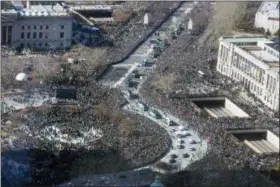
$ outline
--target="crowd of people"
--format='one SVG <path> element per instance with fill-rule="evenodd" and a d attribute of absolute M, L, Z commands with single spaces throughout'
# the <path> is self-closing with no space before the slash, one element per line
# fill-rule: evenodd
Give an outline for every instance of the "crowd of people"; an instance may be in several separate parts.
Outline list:
<path fill-rule="evenodd" d="M 172 91 L 183 90 L 179 99 L 169 97 L 171 94 L 164 94 L 155 92 L 152 87 L 153 77 L 150 77 L 143 85 L 140 91 L 140 95 L 144 102 L 150 106 L 155 106 L 161 109 L 166 113 L 170 113 L 185 120 L 189 126 L 199 133 L 201 137 L 209 137 L 209 146 L 226 169 L 240 170 L 244 168 L 248 168 L 261 171 L 265 170 L 268 165 L 277 161 L 277 154 L 267 155 L 257 155 L 243 144 L 239 143 L 237 139 L 227 132 L 227 128 L 265 128 L 279 135 L 278 121 L 268 120 L 270 118 L 256 108 L 242 103 L 237 103 L 243 110 L 249 114 L 251 118 L 237 118 L 237 117 L 213 119 L 214 118 L 202 118 L 193 111 L 189 110 L 183 115 L 182 109 L 187 105 L 191 105 L 191 101 L 187 98 L 191 95 L 214 95 L 220 92 L 227 94 L 227 97 L 234 100 L 234 97 L 230 91 L 236 84 L 214 72 L 209 66 L 209 60 L 213 55 L 206 46 L 202 46 L 198 43 L 199 35 L 190 35 L 184 30 L 179 37 L 166 49 L 158 59 L 158 63 L 155 72 L 159 74 L 167 75 L 173 73 L 180 75 L 173 85 L 170 85 Z M 45 110 L 31 109 L 26 115 L 26 124 L 29 129 L 27 134 L 14 141 L 17 149 L 25 149 L 35 147 L 39 149 L 43 147 L 53 151 L 54 147 L 49 143 L 44 142 L 34 138 L 41 128 L 56 122 L 65 122 L 71 128 L 78 128 L 85 125 L 96 127 L 104 132 L 103 143 L 112 148 L 120 152 L 121 155 L 125 157 L 127 168 L 142 166 L 155 160 L 167 151 L 170 142 L 168 138 L 167 133 L 153 122 L 143 117 L 131 114 L 132 113 L 122 112 L 125 118 L 130 118 L 137 122 L 134 135 L 123 138 L 120 138 L 118 130 L 118 124 L 112 124 L 107 118 L 101 119 L 96 117 L 95 113 L 94 106 L 103 103 L 109 108 L 109 112 L 120 111 L 121 107 L 126 102 L 119 90 L 113 90 L 102 86 L 96 83 L 92 83 L 86 87 L 78 88 L 77 93 L 77 113 L 70 113 L 67 106 L 53 106 L 47 105 Z M 134 27 L 139 29 L 137 32 L 133 29 L 128 31 L 131 36 L 127 35 L 125 43 L 135 44 L 135 37 L 144 36 L 151 28 Z M 131 47 L 130 45 L 124 45 L 113 53 L 113 59 L 121 59 Z M 155 25 L 161 21 L 158 17 L 154 15 Z M 204 77 L 197 75 L 199 70 L 205 73 Z M 78 147 L 65 147 L 65 149 L 74 149 L 78 150 Z M 57 166 L 65 163 L 49 162 Z M 250 176 L 256 173 L 248 171 L 246 175 Z M 4 146 L 9 146 L 9 139 L 5 139 L 6 143 Z M 32 184 L 41 184 L 41 181 L 36 181 Z M 47 177 L 50 182 L 54 175 Z M 40 166 L 42 169 L 42 165 L 36 163 L 34 167 Z M 11 136 L 20 135 L 17 129 L 17 134 L 11 134 Z M 210 160 L 207 164 L 213 168 Z M 58 176 L 65 179 L 69 176 Z M 130 22 L 124 29 L 131 26 Z M 176 3 L 167 2 L 170 7 L 170 3 L 176 5 Z M 161 18 L 164 13 L 159 12 Z M 6 121 L 2 120 L 3 127 Z M 71 170 L 71 168 L 66 168 L 66 170 Z M 72 164 L 66 163 L 72 167 Z M 167 12 L 172 10 L 168 9 Z"/>
<path fill-rule="evenodd" d="M 109 53 L 108 60 L 110 62 L 116 62 L 121 60 L 127 55 L 144 39 L 152 32 L 154 28 L 158 27 L 158 26 L 165 18 L 167 16 L 175 9 L 179 6 L 180 2 L 170 2 L 164 1 L 162 2 L 140 2 L 145 5 L 142 7 L 133 7 L 136 9 L 142 8 L 144 10 L 139 10 L 136 15 L 129 20 L 129 21 L 122 24 L 116 29 L 114 31 L 111 36 L 114 44 L 113 50 Z M 149 14 L 149 22 L 148 26 L 144 26 L 144 16 L 145 12 Z"/>
<path fill-rule="evenodd" d="M 253 104 L 241 102 L 240 96 L 233 94 L 233 89 L 237 87 L 243 88 L 239 83 L 235 83 L 224 76 L 220 75 L 211 68 L 209 61 L 213 55 L 213 50 L 211 53 L 211 45 L 206 43 L 202 45 L 198 42 L 200 35 L 190 35 L 185 31 L 178 37 L 165 51 L 158 59 L 157 65 L 153 74 L 149 77 L 140 90 L 141 98 L 145 98 L 145 102 L 151 106 L 157 106 L 166 112 L 170 112 L 174 115 L 184 119 L 188 123 L 190 127 L 197 131 L 201 137 L 210 139 L 209 144 L 210 150 L 214 150 L 221 160 L 226 169 L 243 170 L 243 168 L 251 169 L 253 172 L 244 173 L 245 178 L 253 173 L 257 176 L 261 173 L 256 171 L 265 171 L 269 169 L 273 163 L 278 162 L 279 153 L 259 155 L 255 153 L 227 131 L 227 129 L 248 128 L 267 129 L 279 136 L 278 120 L 271 120 L 269 113 L 269 109 L 258 104 Z M 218 119 L 206 117 L 202 118 L 190 107 L 186 107 L 193 105 L 189 97 L 208 96 L 216 96 L 219 95 L 224 95 L 235 103 L 251 117 L 249 118 L 227 117 Z M 154 74 L 161 74 L 167 76 L 172 74 L 179 75 L 175 81 L 174 84 L 170 85 L 169 93 L 158 92 L 153 88 L 156 80 Z M 205 76 L 200 76 L 198 71 L 202 71 Z M 194 22 L 200 21 L 193 17 Z M 162 71 L 167 67 L 167 71 Z M 184 113 L 184 109 L 189 111 Z"/>
<path fill-rule="evenodd" d="M 82 169 L 77 166 L 85 167 L 91 164 L 99 165 L 92 160 L 85 165 L 84 161 L 78 161 L 81 163 L 73 163 L 73 159 L 68 160 L 55 157 L 46 155 L 56 155 L 59 149 L 72 151 L 77 153 L 71 155 L 78 160 L 82 158 L 82 154 L 90 154 L 89 152 L 93 150 L 99 149 L 101 144 L 102 150 L 116 150 L 116 154 L 119 154 L 122 160 L 122 165 L 117 169 L 129 169 L 143 166 L 158 159 L 168 150 L 170 142 L 167 132 L 162 129 L 155 123 L 143 117 L 126 112 L 121 112 L 124 119 L 132 119 L 136 124 L 132 134 L 128 136 L 122 136 L 119 130 L 119 124 L 115 124 L 108 118 L 100 118 L 96 115 L 95 106 L 101 103 L 107 106 L 109 115 L 115 111 L 120 111 L 122 106 L 126 101 L 119 90 L 115 89 L 111 89 L 95 83 L 88 87 L 81 87 L 77 89 L 77 101 L 74 102 L 74 110 L 70 109 L 69 103 L 66 105 L 53 105 L 50 103 L 45 103 L 44 106 L 37 108 L 29 108 L 22 116 L 23 120 L 19 123 L 11 119 L 14 128 L 9 130 L 9 135 L 3 139 L 2 150 L 8 151 L 21 150 L 30 150 L 29 156 L 22 155 L 33 161 L 30 167 L 37 181 L 32 181 L 32 184 L 41 185 L 42 181 L 46 182 L 43 178 L 39 178 L 42 173 L 41 169 L 45 168 L 48 172 L 51 163 L 59 162 L 53 166 L 57 169 L 62 165 L 71 165 L 76 164 L 74 169 L 65 167 L 65 169 L 71 171 L 71 176 L 79 175 Z M 102 130 L 103 134 L 101 141 L 92 142 L 92 145 L 71 145 L 59 142 L 53 142 L 41 139 L 39 135 L 46 126 L 50 126 L 60 122 L 60 126 L 64 125 L 72 129 L 83 129 L 87 126 Z M 114 160 L 107 155 L 98 157 L 100 163 L 106 162 L 111 164 L 107 164 L 108 168 L 96 167 L 94 172 L 110 171 L 110 165 L 115 171 L 114 164 Z M 35 163 L 33 159 L 37 159 L 32 152 L 33 148 L 37 150 L 36 152 L 41 152 L 44 158 Z M 4 128 L 8 126 L 6 123 L 8 119 L 22 111 L 15 111 L 2 120 L 2 125 Z M 65 175 L 61 174 L 52 175 L 59 181 L 58 176 L 65 181 L 70 173 L 66 172 Z M 18 126 L 23 126 L 26 128 L 18 128 Z M 20 163 L 20 159 L 15 159 Z"/>

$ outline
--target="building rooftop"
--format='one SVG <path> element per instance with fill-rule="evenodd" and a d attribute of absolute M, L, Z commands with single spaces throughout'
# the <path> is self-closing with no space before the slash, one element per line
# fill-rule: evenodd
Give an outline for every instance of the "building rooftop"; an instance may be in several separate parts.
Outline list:
<path fill-rule="evenodd" d="M 280 51 L 279 44 L 279 40 L 280 38 L 278 37 L 272 39 L 273 43 L 269 43 L 265 44 L 272 48 L 278 51 L 279 53 Z"/>
<path fill-rule="evenodd" d="M 45 16 L 67 16 L 68 14 L 66 10 L 58 3 L 54 5 L 40 5 L 42 4 L 36 5 L 32 5 L 28 8 L 24 8 L 17 11 L 15 8 L 9 9 L 1 9 L 1 14 L 16 14 L 19 12 L 21 17 L 26 17 Z"/>
<path fill-rule="evenodd" d="M 279 18 L 279 1 L 274 1 L 276 2 L 263 2 L 258 10 L 258 12 L 264 13 L 268 14 L 268 17 Z"/>
<path fill-rule="evenodd" d="M 230 44 L 230 43 L 237 44 L 238 47 L 244 50 L 257 58 L 268 65 L 272 68 L 278 67 L 279 69 L 279 58 L 271 54 L 262 47 L 258 45 L 260 41 L 261 42 L 266 44 L 265 45 L 269 46 L 279 51 L 279 37 L 269 40 L 263 36 L 252 37 L 248 36 L 242 37 L 244 36 L 239 37 L 235 37 L 230 36 L 226 37 L 221 37 L 220 40 Z M 242 43 L 247 43 L 247 45 L 242 45 Z"/>
<path fill-rule="evenodd" d="M 279 58 L 276 57 L 272 55 L 265 50 L 245 50 L 247 51 L 258 58 L 259 59 L 266 62 L 275 62 L 279 61 Z"/>
<path fill-rule="evenodd" d="M 238 43 L 243 42 L 248 43 L 252 42 L 265 41 L 269 41 L 265 36 L 261 35 L 259 36 L 225 36 L 220 38 L 220 40 L 221 40 L 231 43 Z"/>

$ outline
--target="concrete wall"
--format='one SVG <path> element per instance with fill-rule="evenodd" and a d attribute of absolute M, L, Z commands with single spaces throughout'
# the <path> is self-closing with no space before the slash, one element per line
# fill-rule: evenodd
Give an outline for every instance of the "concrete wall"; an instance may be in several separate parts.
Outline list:
<path fill-rule="evenodd" d="M 279 149 L 279 137 L 276 136 L 276 135 L 269 131 L 267 131 L 267 141 L 268 141 L 272 144 L 277 148 Z"/>
<path fill-rule="evenodd" d="M 71 45 L 72 33 L 72 19 L 70 16 L 64 17 L 60 16 L 54 17 L 48 17 L 40 16 L 42 17 L 35 16 L 37 17 L 30 17 L 22 18 L 18 19 L 14 17 L 15 22 L 5 22 L 1 21 L 1 26 L 12 26 L 12 39 L 11 44 L 15 46 L 19 46 L 23 44 L 25 48 L 29 43 L 32 48 L 35 43 L 35 48 L 44 49 L 49 49 L 49 43 L 53 45 L 54 47 L 63 49 L 64 47 L 68 47 Z M 64 38 L 60 38 L 60 32 L 64 32 Z M 30 39 L 27 39 L 27 33 L 30 32 Z M 39 38 L 39 33 L 42 32 L 43 36 L 42 38 Z M 36 32 L 36 37 L 37 38 L 33 39 L 33 33 Z M 24 33 L 24 39 L 21 39 L 21 33 Z M 45 38 L 45 35 L 48 35 L 48 38 Z M 63 25 L 64 29 L 61 28 L 61 25 Z M 13 18 L 10 15 L 9 18 Z M 24 26 L 24 29 L 21 27 Z M 30 29 L 27 28 L 30 26 Z M 36 29 L 33 28 L 36 26 Z M 39 27 L 42 26 L 42 29 Z M 45 28 L 48 26 L 48 29 Z M 46 45 L 47 42 L 47 47 Z"/>
<path fill-rule="evenodd" d="M 279 84 L 279 74 L 275 71 L 271 71 L 269 65 L 261 61 L 261 60 L 235 45 L 229 43 L 226 39 L 222 40 L 220 38 L 220 42 L 217 63 L 217 68 L 216 66 L 217 71 L 226 76 L 229 77 L 235 81 L 239 82 L 243 82 L 244 87 L 249 87 L 250 92 L 263 102 L 265 105 L 274 110 L 277 111 L 279 110 L 279 90 L 278 92 Z M 264 71 L 263 76 L 263 82 L 260 82 L 252 77 L 247 73 L 241 69 L 233 65 L 234 63 L 234 58 L 233 56 L 234 52 L 241 56 L 248 61 L 249 61 L 254 65 L 260 69 Z M 269 91 L 266 87 L 268 75 L 276 79 L 277 80 L 276 84 L 276 88 L 274 92 Z M 262 48 L 266 43 L 272 43 L 268 40 L 263 42 L 258 42 Z M 222 45 L 224 49 L 222 54 Z M 254 73 L 258 70 L 254 69 Z M 241 80 L 245 80 L 244 82 Z"/>
<path fill-rule="evenodd" d="M 239 117 L 250 117 L 250 116 L 237 106 L 236 105 L 226 98 L 225 99 L 225 108 L 227 109 L 234 114 Z"/>
<path fill-rule="evenodd" d="M 203 101 L 218 100 L 225 100 L 225 97 L 204 97 L 200 98 L 192 98 L 189 100 L 194 101 Z"/>
<path fill-rule="evenodd" d="M 34 44 L 32 43 L 36 43 L 36 48 L 49 48 L 49 46 L 45 47 L 45 43 L 49 43 L 54 46 L 54 47 L 59 48 L 67 47 L 71 45 L 72 31 L 72 18 L 65 18 L 56 17 L 52 18 L 41 18 L 43 19 L 35 18 L 37 19 L 27 18 L 19 21 L 15 27 L 17 31 L 13 36 L 14 38 L 13 42 L 17 44 L 21 44 L 22 43 L 26 44 L 29 43 L 32 45 Z M 31 32 L 31 39 L 27 39 L 26 34 L 27 36 L 27 32 Z M 21 32 L 25 32 L 25 38 L 21 40 Z M 60 38 L 60 32 L 64 32 L 64 38 Z M 42 32 L 43 34 L 43 38 L 39 39 L 39 33 Z M 33 39 L 33 32 L 37 33 L 36 39 Z M 31 29 L 29 30 L 26 28 L 30 25 Z M 22 26 L 26 27 L 24 28 L 26 29 L 22 30 Z M 36 29 L 34 31 L 34 29 L 35 24 L 36 25 Z M 48 35 L 48 38 L 45 38 L 45 35 Z M 63 25 L 64 29 L 61 28 L 61 25 Z M 42 28 L 44 29 L 40 29 L 40 26 L 44 27 Z M 40 42 L 41 43 L 41 47 L 39 47 Z M 46 29 L 46 26 L 48 26 L 48 29 Z M 62 42 L 63 46 L 60 46 Z"/>

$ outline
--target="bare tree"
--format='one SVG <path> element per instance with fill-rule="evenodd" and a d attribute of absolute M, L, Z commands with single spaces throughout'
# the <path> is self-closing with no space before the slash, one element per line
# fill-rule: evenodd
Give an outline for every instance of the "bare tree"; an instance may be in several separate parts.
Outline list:
<path fill-rule="evenodd" d="M 153 86 L 157 89 L 166 94 L 167 93 L 171 91 L 172 87 L 172 86 L 176 80 L 176 76 L 174 74 L 164 75 L 157 74 L 155 78 L 155 81 L 153 82 Z"/>
<path fill-rule="evenodd" d="M 15 80 L 16 74 L 20 72 L 22 68 L 21 67 L 19 64 L 18 60 L 14 57 L 10 57 L 4 58 L 2 56 L 1 61 L 1 87 L 5 88 L 3 89 L 13 88 L 17 87 L 20 84 Z"/>
<path fill-rule="evenodd" d="M 109 109 L 104 103 L 100 103 L 100 104 L 94 106 L 95 111 L 94 109 L 94 111 L 96 116 L 100 119 L 108 118 L 109 116 Z"/>
<path fill-rule="evenodd" d="M 43 58 L 34 63 L 34 69 L 32 73 L 32 82 L 35 84 L 37 84 L 41 82 L 41 81 L 43 82 L 51 80 L 51 78 L 55 76 L 55 74 L 59 72 L 60 70 L 60 65 L 59 63 L 54 61 L 54 59 L 50 58 Z"/>
<path fill-rule="evenodd" d="M 120 124 L 124 118 L 123 114 L 121 112 L 113 110 L 110 116 L 110 121 L 111 123 Z"/>
<path fill-rule="evenodd" d="M 72 48 L 70 53 L 67 53 L 67 55 L 64 55 L 64 59 L 68 57 L 74 58 L 74 59 L 78 61 L 78 65 L 72 65 L 72 68 L 73 72 L 78 72 L 82 75 L 87 77 L 89 75 L 93 72 L 98 70 L 106 65 L 106 62 L 107 52 L 106 48 L 92 48 L 80 45 L 77 45 Z"/>
<path fill-rule="evenodd" d="M 230 34 L 232 30 L 236 28 L 240 23 L 244 17 L 245 14 L 246 2 L 216 2 L 216 3 L 213 7 L 213 15 L 203 37 L 199 40 L 201 44 L 207 41 L 210 43 L 214 43 L 217 48 L 218 45 L 218 38 L 223 35 Z"/>
<path fill-rule="evenodd" d="M 130 119 L 124 119 L 120 122 L 119 126 L 120 124 L 120 133 L 123 135 L 127 136 L 131 135 L 135 132 L 136 126 L 136 122 Z"/>

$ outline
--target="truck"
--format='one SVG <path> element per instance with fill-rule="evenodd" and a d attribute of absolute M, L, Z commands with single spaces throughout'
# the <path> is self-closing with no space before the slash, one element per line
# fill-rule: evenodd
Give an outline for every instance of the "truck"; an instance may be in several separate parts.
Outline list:
<path fill-rule="evenodd" d="M 148 110 L 148 108 L 144 103 L 140 102 L 138 102 L 137 105 L 141 110 L 146 111 Z"/>
<path fill-rule="evenodd" d="M 150 110 L 148 113 L 150 116 L 156 119 L 160 119 L 161 117 L 161 116 L 158 112 L 154 110 Z"/>

